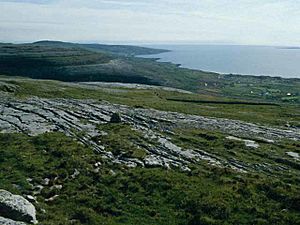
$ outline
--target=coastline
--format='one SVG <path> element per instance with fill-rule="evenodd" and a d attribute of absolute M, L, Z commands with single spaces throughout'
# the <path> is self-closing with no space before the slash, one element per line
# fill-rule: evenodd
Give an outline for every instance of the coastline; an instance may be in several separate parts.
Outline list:
<path fill-rule="evenodd" d="M 166 49 L 161 49 L 160 47 L 160 50 L 166 50 L 166 52 L 155 54 L 154 54 L 135 55 L 135 57 L 145 59 L 150 59 L 160 63 L 168 63 L 174 65 L 178 68 L 186 69 L 194 71 L 199 71 L 201 72 L 212 73 L 227 76 L 238 76 L 257 77 L 261 77 L 261 78 L 265 77 L 277 79 L 292 80 L 300 81 L 300 77 L 285 77 L 281 75 L 261 74 L 238 73 L 236 72 L 225 72 L 214 70 L 206 70 L 197 68 L 193 68 L 188 66 L 184 66 L 183 63 L 177 63 L 173 62 L 170 60 L 166 60 L 166 61 L 161 57 L 155 57 L 168 52 L 175 52 L 174 50 Z M 278 49 L 295 50 L 300 50 L 300 47 L 278 47 Z"/>

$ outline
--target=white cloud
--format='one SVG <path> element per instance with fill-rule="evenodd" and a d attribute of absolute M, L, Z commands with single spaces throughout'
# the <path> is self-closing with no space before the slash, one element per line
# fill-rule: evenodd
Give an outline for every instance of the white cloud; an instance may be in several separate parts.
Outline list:
<path fill-rule="evenodd" d="M 0 41 L 31 41 L 43 39 L 55 39 L 69 41 L 96 41 L 129 42 L 141 41 L 148 42 L 166 42 L 170 41 L 203 42 L 207 41 L 228 42 L 246 44 L 291 45 L 300 45 L 300 9 L 300 5 L 297 1 L 253 0 L 242 0 L 238 1 L 228 0 L 204 0 L 200 1 L 186 0 L 91 0 L 64 0 L 40 1 L 36 0 L 20 1 L 0 1 Z"/>

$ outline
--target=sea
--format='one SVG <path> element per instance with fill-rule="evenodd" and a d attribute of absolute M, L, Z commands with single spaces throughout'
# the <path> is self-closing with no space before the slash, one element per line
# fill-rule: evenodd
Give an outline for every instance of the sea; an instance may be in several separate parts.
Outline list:
<path fill-rule="evenodd" d="M 146 47 L 158 48 L 170 50 L 170 52 L 152 55 L 141 56 L 139 57 L 152 58 L 159 58 L 159 62 L 171 62 L 175 64 L 180 64 L 181 67 L 225 74 L 258 75 L 256 76 L 271 76 L 287 78 L 300 78 L 300 48 L 294 47 L 283 47 L 261 46 L 231 45 L 147 45 Z"/>

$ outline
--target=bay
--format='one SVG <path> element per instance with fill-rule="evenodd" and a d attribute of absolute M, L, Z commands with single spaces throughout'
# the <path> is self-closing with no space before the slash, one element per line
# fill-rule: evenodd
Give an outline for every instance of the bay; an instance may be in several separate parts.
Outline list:
<path fill-rule="evenodd" d="M 187 68 L 220 73 L 227 74 L 257 75 L 278 76 L 286 78 L 300 78 L 300 48 L 294 48 L 277 47 L 267 46 L 255 46 L 233 45 L 151 45 L 146 47 L 158 48 L 170 50 L 170 52 L 152 55 L 142 56 L 148 58 L 161 58 L 157 61 L 166 62 L 171 62 L 175 64 L 180 64 L 182 67 Z"/>

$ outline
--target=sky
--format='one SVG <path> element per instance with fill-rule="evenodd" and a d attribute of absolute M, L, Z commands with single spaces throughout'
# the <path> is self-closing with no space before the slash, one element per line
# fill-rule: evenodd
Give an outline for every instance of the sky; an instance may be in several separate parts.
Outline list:
<path fill-rule="evenodd" d="M 300 46 L 300 0 L 294 0 L 161 0 L 21 0 L 0 0 L 0 42 L 30 42 L 40 40 L 57 40 L 77 42 L 120 43 L 150 43 L 173 44 L 177 43 L 210 44 L 238 44 L 263 45 Z"/>

